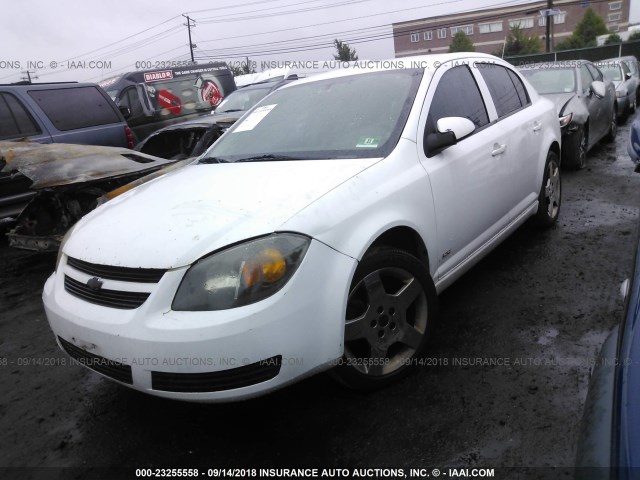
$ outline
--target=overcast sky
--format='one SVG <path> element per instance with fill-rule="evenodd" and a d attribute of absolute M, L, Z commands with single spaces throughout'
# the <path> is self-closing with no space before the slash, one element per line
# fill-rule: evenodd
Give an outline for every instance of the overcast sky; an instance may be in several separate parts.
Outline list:
<path fill-rule="evenodd" d="M 184 14 L 188 14 L 196 23 L 192 31 L 196 60 L 206 62 L 210 58 L 236 63 L 247 55 L 260 66 L 262 61 L 330 60 L 334 51 L 329 45 L 336 38 L 346 41 L 357 50 L 360 59 L 385 59 L 394 57 L 391 23 L 395 22 L 492 7 L 529 3 L 521 0 L 404 0 L 400 3 L 381 0 L 194 0 L 187 1 L 157 0 L 150 2 L 114 0 L 95 2 L 67 0 L 25 0 L 17 2 L 4 2 L 0 25 L 0 84 L 20 80 L 25 70 L 35 71 L 39 81 L 98 81 L 109 76 L 147 66 L 154 68 L 162 62 L 189 60 L 188 35 Z M 631 22 L 640 22 L 640 0 L 631 0 Z"/>

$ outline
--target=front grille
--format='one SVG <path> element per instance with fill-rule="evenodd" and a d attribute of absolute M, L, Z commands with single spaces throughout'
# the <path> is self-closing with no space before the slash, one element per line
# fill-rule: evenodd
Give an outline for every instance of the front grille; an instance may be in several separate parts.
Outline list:
<path fill-rule="evenodd" d="M 269 380 L 277 376 L 280 372 L 282 356 L 278 355 L 265 360 L 241 367 L 221 371 L 204 373 L 180 373 L 152 372 L 152 389 L 164 391 L 190 393 L 224 391 L 249 386 Z"/>
<path fill-rule="evenodd" d="M 133 309 L 137 308 L 143 304 L 150 294 L 149 292 L 130 292 L 104 289 L 94 290 L 85 284 L 65 275 L 64 284 L 66 291 L 71 294 L 88 302 L 108 307 L 120 309 Z"/>
<path fill-rule="evenodd" d="M 62 338 L 58 337 L 59 342 L 67 354 L 83 365 L 93 370 L 106 376 L 124 383 L 133 384 L 131 367 L 122 363 L 110 360 L 105 358 L 88 352 L 68 342 Z"/>
<path fill-rule="evenodd" d="M 67 264 L 73 268 L 84 273 L 101 278 L 130 282 L 145 283 L 158 283 L 166 271 L 162 269 L 140 268 L 122 267 L 94 264 L 70 257 L 67 257 Z"/>

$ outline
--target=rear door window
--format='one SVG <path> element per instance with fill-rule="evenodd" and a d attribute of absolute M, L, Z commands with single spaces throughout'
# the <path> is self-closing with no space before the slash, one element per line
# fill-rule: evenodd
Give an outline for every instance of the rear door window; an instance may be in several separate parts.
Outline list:
<path fill-rule="evenodd" d="M 95 87 L 91 86 L 84 87 L 43 90 L 32 90 L 28 92 L 30 96 L 46 114 L 56 128 L 61 131 L 65 131 L 121 122 L 115 106 L 112 102 Z"/>
<path fill-rule="evenodd" d="M 488 87 L 494 102 L 499 117 L 505 116 L 523 107 L 528 103 L 528 98 L 522 83 L 515 74 L 510 75 L 510 71 L 505 67 L 498 65 L 486 63 L 479 65 L 479 70 Z"/>
<path fill-rule="evenodd" d="M 29 136 L 36 135 L 42 132 L 25 108 L 13 95 L 3 92 L 0 96 L 0 139 L 14 138 L 24 136 Z"/>

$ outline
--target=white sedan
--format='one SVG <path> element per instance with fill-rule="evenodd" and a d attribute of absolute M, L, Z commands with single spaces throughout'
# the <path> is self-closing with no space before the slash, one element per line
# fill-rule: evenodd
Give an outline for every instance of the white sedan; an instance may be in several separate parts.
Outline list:
<path fill-rule="evenodd" d="M 367 389 L 385 385 L 410 371 L 423 353 L 434 320 L 437 295 L 528 219 L 542 226 L 553 226 L 560 212 L 560 133 L 554 104 L 540 96 L 509 64 L 486 54 L 451 54 L 394 60 L 382 68 L 354 68 L 301 80 L 272 93 L 241 118 L 198 162 L 140 186 L 103 205 L 79 221 L 63 241 L 55 271 L 46 283 L 43 296 L 47 317 L 59 345 L 72 357 L 103 375 L 135 389 L 158 396 L 193 401 L 227 401 L 257 396 L 331 367 L 338 379 L 352 388 Z"/>

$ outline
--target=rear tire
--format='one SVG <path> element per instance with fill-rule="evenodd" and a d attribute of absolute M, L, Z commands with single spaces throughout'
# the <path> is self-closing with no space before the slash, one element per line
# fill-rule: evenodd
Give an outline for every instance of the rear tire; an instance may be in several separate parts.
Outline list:
<path fill-rule="evenodd" d="M 534 222 L 538 227 L 545 228 L 553 227 L 557 221 L 560 212 L 561 202 L 561 183 L 560 170 L 557 156 L 553 151 L 549 151 L 545 165 L 542 184 L 539 195 L 539 199 L 538 210 L 534 218 Z"/>

